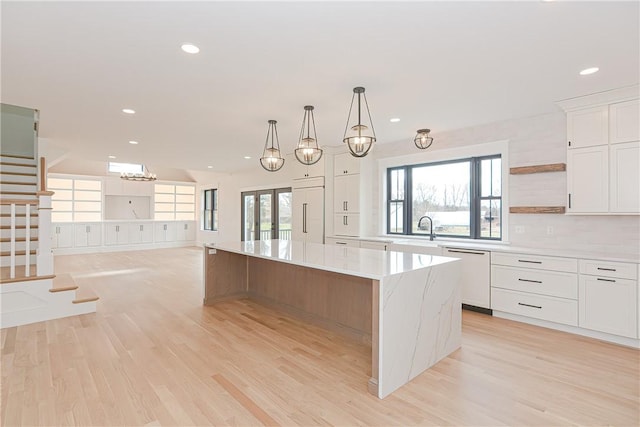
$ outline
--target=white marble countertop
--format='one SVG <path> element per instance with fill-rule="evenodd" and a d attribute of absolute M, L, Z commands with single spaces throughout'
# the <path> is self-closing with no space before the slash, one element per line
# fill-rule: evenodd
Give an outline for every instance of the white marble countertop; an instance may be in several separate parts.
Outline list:
<path fill-rule="evenodd" d="M 277 239 L 275 240 L 236 242 L 225 242 L 208 244 L 204 247 L 272 260 L 344 274 L 377 280 L 381 280 L 386 277 L 422 269 L 457 260 L 456 258 L 417 254 L 406 252 L 386 251 L 348 247 Z"/>
<path fill-rule="evenodd" d="M 547 248 L 539 248 L 519 246 L 513 246 L 504 242 L 486 242 L 451 240 L 439 238 L 432 241 L 422 238 L 408 238 L 404 236 L 393 237 L 387 236 L 344 237 L 340 236 L 327 236 L 329 237 L 359 240 L 375 241 L 398 244 L 433 247 L 445 247 L 463 249 L 474 249 L 495 252 L 516 253 L 586 259 L 591 259 L 614 262 L 623 262 L 640 263 L 640 256 L 636 254 L 598 252 L 583 251 L 567 249 Z"/>

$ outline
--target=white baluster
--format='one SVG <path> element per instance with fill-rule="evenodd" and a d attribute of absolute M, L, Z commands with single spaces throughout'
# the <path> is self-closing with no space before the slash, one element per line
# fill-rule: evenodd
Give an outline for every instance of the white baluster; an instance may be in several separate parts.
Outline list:
<path fill-rule="evenodd" d="M 25 208 L 25 260 L 26 258 L 25 265 L 25 277 L 30 277 L 30 239 L 31 235 L 30 228 L 30 209 L 31 205 L 26 203 Z"/>
<path fill-rule="evenodd" d="M 16 225 L 16 207 L 15 203 L 11 203 L 10 208 L 10 278 L 15 278 L 16 248 L 15 240 L 16 238 L 16 233 L 15 229 Z"/>

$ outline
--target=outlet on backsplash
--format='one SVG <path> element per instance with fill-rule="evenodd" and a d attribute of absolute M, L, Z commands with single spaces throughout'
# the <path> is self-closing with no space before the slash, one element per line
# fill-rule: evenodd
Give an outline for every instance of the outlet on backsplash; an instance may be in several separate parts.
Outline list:
<path fill-rule="evenodd" d="M 554 227 L 552 226 L 547 226 L 546 233 L 548 235 L 553 235 L 554 233 Z"/>
<path fill-rule="evenodd" d="M 523 226 L 515 226 L 515 233 L 518 234 L 524 234 L 525 231 L 525 227 Z"/>

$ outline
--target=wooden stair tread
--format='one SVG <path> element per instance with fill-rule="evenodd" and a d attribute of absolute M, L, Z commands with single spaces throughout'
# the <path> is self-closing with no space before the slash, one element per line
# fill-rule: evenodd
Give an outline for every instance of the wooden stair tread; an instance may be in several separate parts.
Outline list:
<path fill-rule="evenodd" d="M 26 241 L 26 237 L 16 237 L 15 240 L 17 242 L 24 242 Z M 0 238 L 0 243 L 6 243 L 11 241 L 11 238 Z M 33 241 L 38 241 L 38 238 L 33 236 L 31 236 L 30 241 L 35 242 Z"/>
<path fill-rule="evenodd" d="M 55 274 L 38 276 L 37 273 L 37 269 L 36 265 L 30 265 L 29 272 L 29 276 L 25 276 L 25 270 L 24 265 L 20 265 L 15 267 L 15 278 L 10 278 L 10 267 L 0 267 L 0 283 L 12 283 L 22 281 L 27 281 L 47 279 L 52 279 L 56 277 Z"/>
<path fill-rule="evenodd" d="M 32 186 L 36 186 L 37 184 L 32 182 L 28 182 L 10 181 L 4 181 L 0 180 L 0 185 L 21 185 Z"/>
<path fill-rule="evenodd" d="M 0 225 L 0 230 L 11 229 L 11 226 L 6 225 L 2 225 L 1 227 Z M 26 225 L 16 225 L 15 228 L 18 229 L 26 229 Z M 37 229 L 39 225 L 35 224 L 34 225 L 30 225 L 30 229 Z M 24 216 L 24 215 L 25 214 L 21 215 Z M 18 216 L 17 214 L 16 216 Z"/>
<path fill-rule="evenodd" d="M 53 292 L 59 292 L 73 290 L 79 289 L 75 282 L 73 278 L 68 274 L 58 274 L 53 281 L 53 287 L 48 291 Z"/>
<path fill-rule="evenodd" d="M 35 160 L 35 158 L 30 156 L 23 155 L 7 154 L 0 154 L 0 157 L 3 157 L 20 159 Z"/>
<path fill-rule="evenodd" d="M 2 218 L 7 218 L 11 216 L 10 213 L 1 213 L 0 216 Z M 15 217 L 26 217 L 26 214 L 24 213 L 16 213 Z M 38 215 L 37 211 L 33 211 L 35 212 L 31 212 L 30 215 L 32 217 L 37 217 Z"/>
<path fill-rule="evenodd" d="M 1 194 L 6 195 L 25 195 L 36 196 L 36 192 L 29 192 L 11 191 L 2 191 Z"/>
<path fill-rule="evenodd" d="M 31 176 L 35 177 L 38 175 L 35 173 L 17 172 L 7 171 L 3 170 L 2 173 L 2 175 L 12 175 L 27 176 Z"/>
<path fill-rule="evenodd" d="M 71 302 L 74 304 L 78 304 L 87 302 L 91 302 L 99 300 L 99 297 L 92 292 L 90 291 L 84 290 L 79 293 L 80 294 L 77 293 L 76 299 L 75 299 Z"/>
<path fill-rule="evenodd" d="M 28 204 L 33 205 L 38 205 L 39 202 L 38 199 L 12 199 L 0 198 L 0 204 L 3 205 L 17 204 L 18 205 L 24 205 Z"/>
<path fill-rule="evenodd" d="M 11 166 L 30 167 L 34 167 L 32 168 L 38 167 L 34 164 L 23 163 L 13 162 L 6 162 L 0 161 L 0 166 Z"/>
<path fill-rule="evenodd" d="M 24 250 L 18 250 L 20 251 L 16 251 L 15 254 L 17 256 L 22 256 L 26 254 Z M 10 251 L 2 251 L 1 253 L 0 251 L 0 256 L 10 256 Z M 30 250 L 30 255 L 35 255 L 36 253 L 36 251 L 34 250 Z"/>

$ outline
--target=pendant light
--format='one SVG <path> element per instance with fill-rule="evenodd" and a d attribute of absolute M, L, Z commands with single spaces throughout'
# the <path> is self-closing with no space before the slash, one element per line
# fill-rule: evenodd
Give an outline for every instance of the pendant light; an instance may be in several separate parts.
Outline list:
<path fill-rule="evenodd" d="M 311 165 L 317 163 L 322 156 L 323 152 L 317 145 L 317 140 L 313 110 L 314 110 L 314 106 L 305 106 L 304 111 L 305 109 L 301 130 L 297 148 L 293 151 L 298 161 L 306 165 Z"/>
<path fill-rule="evenodd" d="M 422 149 L 427 149 L 431 146 L 433 142 L 433 138 L 429 136 L 430 129 L 419 129 L 414 139 L 414 142 L 417 148 Z"/>
<path fill-rule="evenodd" d="M 285 159 L 281 155 L 276 125 L 277 121 L 275 120 L 268 120 L 269 125 L 263 155 L 260 159 L 261 166 L 266 170 L 270 172 L 274 172 L 279 170 L 283 167 Z"/>
<path fill-rule="evenodd" d="M 343 141 L 348 147 L 351 154 L 356 157 L 363 157 L 367 155 L 376 139 L 375 132 L 372 122 L 366 97 L 364 93 L 365 87 L 354 87 L 353 94 Z M 351 113 L 357 95 L 357 123 L 350 125 L 351 121 Z M 364 98 L 364 106 L 366 109 L 366 115 L 363 119 L 362 102 Z"/>

